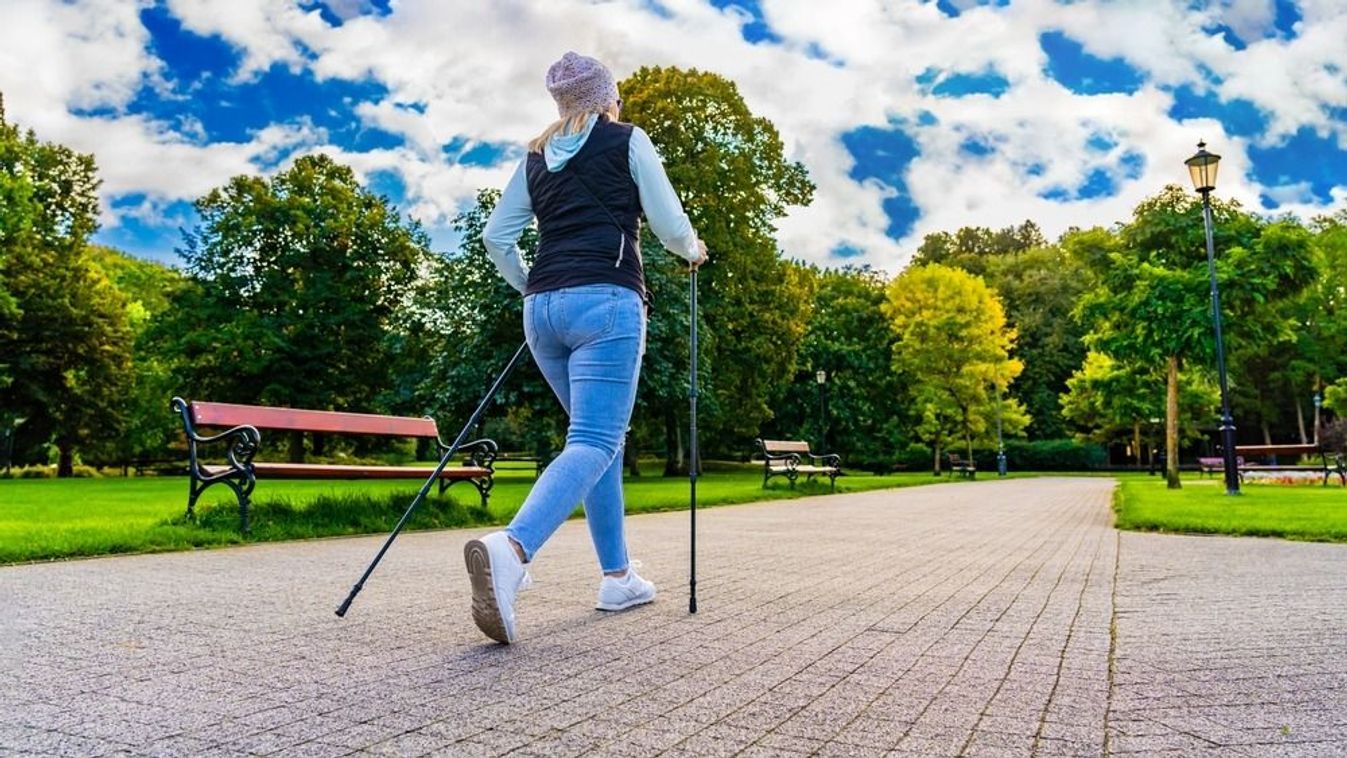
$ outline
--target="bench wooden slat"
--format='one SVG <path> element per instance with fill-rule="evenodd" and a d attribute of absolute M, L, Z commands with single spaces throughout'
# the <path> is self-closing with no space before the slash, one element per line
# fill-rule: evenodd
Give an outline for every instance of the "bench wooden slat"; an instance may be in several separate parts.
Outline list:
<path fill-rule="evenodd" d="M 1312 444 L 1291 444 L 1287 445 L 1238 445 L 1234 448 L 1238 454 L 1254 456 L 1259 455 L 1318 455 L 1322 453 L 1319 446 Z"/>
<path fill-rule="evenodd" d="M 254 471 L 259 477 L 280 478 L 363 479 L 426 479 L 432 472 L 433 468 L 405 466 L 369 466 L 326 464 L 305 464 L 270 462 L 253 463 Z M 440 475 L 440 479 L 468 479 L 489 476 L 492 472 L 486 468 L 459 466 L 445 468 Z M 232 470 L 229 466 L 203 465 L 202 470 L 210 476 Z"/>
<path fill-rule="evenodd" d="M 763 446 L 766 451 L 770 453 L 786 452 L 809 453 L 810 449 L 808 442 L 800 441 L 763 440 Z"/>
<path fill-rule="evenodd" d="M 214 427 L 230 427 L 248 425 L 261 429 L 406 437 L 419 437 L 436 438 L 438 434 L 434 419 L 337 412 L 197 401 L 190 404 L 193 420 L 196 425 Z"/>

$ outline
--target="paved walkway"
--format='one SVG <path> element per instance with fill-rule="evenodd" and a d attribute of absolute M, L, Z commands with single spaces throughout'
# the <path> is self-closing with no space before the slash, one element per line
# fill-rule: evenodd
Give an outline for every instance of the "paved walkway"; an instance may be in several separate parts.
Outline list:
<path fill-rule="evenodd" d="M 535 587 L 521 599 L 521 645 L 487 644 L 470 622 L 461 547 L 469 532 L 409 534 L 401 538 L 344 621 L 331 613 L 378 546 L 372 537 L 15 567 L 0 571 L 0 754 L 155 754 L 614 755 L 1087 755 L 1118 754 L 1325 755 L 1347 753 L 1347 546 L 1120 534 L 1110 528 L 1110 480 L 1036 479 L 978 482 L 702 510 L 700 514 L 700 614 L 686 614 L 686 512 L 634 517 L 631 546 L 663 593 L 654 605 L 616 615 L 591 610 L 597 572 L 583 523 L 567 523 L 537 562 Z"/>

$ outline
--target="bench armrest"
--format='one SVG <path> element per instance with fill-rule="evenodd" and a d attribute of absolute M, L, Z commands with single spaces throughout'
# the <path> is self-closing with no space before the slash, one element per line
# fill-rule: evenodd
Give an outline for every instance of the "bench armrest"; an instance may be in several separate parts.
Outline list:
<path fill-rule="evenodd" d="M 756 439 L 755 443 L 768 466 L 773 461 L 785 461 L 792 469 L 801 462 L 801 456 L 797 453 L 793 452 L 779 453 L 772 453 L 767 450 L 762 439 Z"/>
<path fill-rule="evenodd" d="M 455 451 L 459 454 L 466 454 L 470 463 L 475 467 L 484 468 L 494 472 L 493 464 L 498 455 L 498 446 L 493 440 L 486 438 L 465 442 Z M 438 445 L 442 455 L 450 447 L 439 440 Z"/>
<path fill-rule="evenodd" d="M 198 474 L 198 464 L 197 445 L 224 442 L 228 445 L 226 456 L 232 469 L 242 471 L 251 466 L 252 460 L 260 445 L 260 432 L 252 425 L 240 425 L 213 435 L 202 435 L 195 428 L 192 422 L 189 404 L 181 398 L 174 397 L 171 402 L 172 409 L 181 415 L 188 442 L 191 469 Z"/>
<path fill-rule="evenodd" d="M 839 454 L 833 454 L 815 455 L 811 454 L 810 457 L 816 464 L 820 462 L 825 466 L 841 469 L 841 459 Z"/>

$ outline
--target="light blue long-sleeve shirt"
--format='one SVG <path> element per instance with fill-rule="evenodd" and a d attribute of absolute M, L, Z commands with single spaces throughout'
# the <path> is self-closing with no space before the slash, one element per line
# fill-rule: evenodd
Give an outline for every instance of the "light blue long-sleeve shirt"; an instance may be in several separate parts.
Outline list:
<path fill-rule="evenodd" d="M 629 144 L 629 165 L 632 178 L 638 188 L 640 204 L 653 232 L 667 249 L 690 262 L 701 257 L 697 236 L 667 176 L 660 158 L 647 134 L 638 127 L 633 127 Z M 527 156 L 520 163 L 507 184 L 484 229 L 483 240 L 489 257 L 509 284 L 523 294 L 527 284 L 528 272 L 516 243 L 524 230 L 534 219 L 526 172 Z M 597 118 L 593 115 L 581 132 L 553 137 L 543 150 L 549 171 L 560 171 L 585 143 Z"/>

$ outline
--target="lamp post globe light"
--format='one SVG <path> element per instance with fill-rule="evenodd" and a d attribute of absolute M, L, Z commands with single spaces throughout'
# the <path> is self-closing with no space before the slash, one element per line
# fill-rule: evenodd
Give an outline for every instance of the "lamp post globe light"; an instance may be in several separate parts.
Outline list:
<path fill-rule="evenodd" d="M 816 371 L 815 376 L 818 389 L 819 411 L 820 449 L 819 453 L 823 454 L 827 452 L 827 432 L 826 423 L 825 400 L 824 396 L 827 377 L 827 371 L 820 369 Z"/>
<path fill-rule="evenodd" d="M 1197 146 L 1199 151 L 1186 161 L 1195 190 L 1202 195 L 1207 258 L 1208 263 L 1215 343 L 1221 402 L 1221 424 L 1220 429 L 1226 489 L 1228 495 L 1240 495 L 1235 445 L 1235 427 L 1230 410 L 1228 384 L 1223 342 L 1220 303 L 1214 261 L 1213 225 L 1210 196 L 1215 187 L 1220 156 L 1207 151 L 1205 141 L 1200 141 Z"/>

